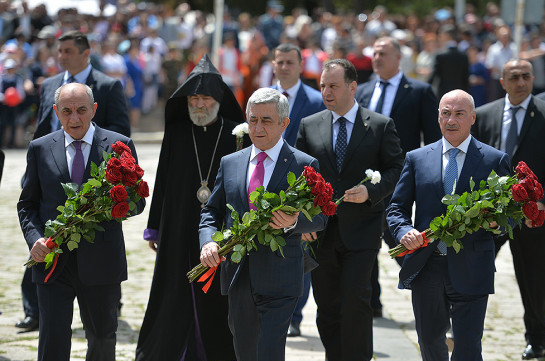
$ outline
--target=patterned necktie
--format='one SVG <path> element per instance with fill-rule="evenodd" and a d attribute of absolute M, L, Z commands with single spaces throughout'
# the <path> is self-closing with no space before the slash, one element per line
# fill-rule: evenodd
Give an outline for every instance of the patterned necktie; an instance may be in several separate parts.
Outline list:
<path fill-rule="evenodd" d="M 256 167 L 255 167 L 250 179 L 248 189 L 248 196 L 247 194 L 248 200 L 249 208 L 255 210 L 257 209 L 255 205 L 250 202 L 250 194 L 254 191 L 259 187 L 263 185 L 264 177 L 264 166 L 263 161 L 267 158 L 267 154 L 264 152 L 258 153 L 258 159 Z"/>
<path fill-rule="evenodd" d="M 289 95 L 285 90 L 282 94 L 287 98 L 289 98 Z"/>
<path fill-rule="evenodd" d="M 517 111 L 522 107 L 519 106 L 510 107 L 511 111 L 511 124 L 506 137 L 505 147 L 505 151 L 512 159 L 514 149 L 518 141 L 518 130 L 516 116 Z"/>
<path fill-rule="evenodd" d="M 67 83 L 71 83 L 76 82 L 76 80 L 74 76 L 70 76 L 67 81 Z"/>
<path fill-rule="evenodd" d="M 375 111 L 376 112 L 382 114 L 383 104 L 385 99 L 386 89 L 389 84 L 389 82 L 384 81 L 380 81 L 380 82 L 382 86 L 382 91 L 376 106 Z"/>
<path fill-rule="evenodd" d="M 72 182 L 77 184 L 81 186 L 83 178 L 84 171 L 85 169 L 83 153 L 82 154 L 81 146 L 82 140 L 77 140 L 72 142 L 73 145 L 76 151 L 75 155 L 73 159 L 72 168 Z"/>
<path fill-rule="evenodd" d="M 457 164 L 456 157 L 461 150 L 457 148 L 451 148 L 449 152 L 449 160 L 447 164 L 445 169 L 444 180 L 443 185 L 445 194 L 451 194 L 453 190 L 455 182 L 458 178 L 458 168 Z M 447 246 L 443 241 L 439 241 L 437 248 L 442 255 L 447 254 Z"/>
<path fill-rule="evenodd" d="M 346 120 L 344 117 L 340 117 L 337 121 L 339 124 L 339 128 L 337 136 L 336 144 L 335 148 L 336 162 L 337 169 L 340 174 L 341 168 L 343 163 L 347 148 L 347 139 Z"/>

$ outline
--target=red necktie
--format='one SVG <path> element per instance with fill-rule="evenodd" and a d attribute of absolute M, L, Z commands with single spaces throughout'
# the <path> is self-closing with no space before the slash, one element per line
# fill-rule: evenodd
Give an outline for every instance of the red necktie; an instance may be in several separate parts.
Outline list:
<path fill-rule="evenodd" d="M 256 166 L 252 174 L 249 182 L 248 191 L 248 198 L 249 208 L 256 210 L 255 204 L 250 203 L 250 194 L 254 191 L 259 187 L 263 185 L 264 177 L 264 172 L 265 174 L 263 162 L 267 158 L 267 154 L 264 152 L 258 153 L 258 161 Z"/>

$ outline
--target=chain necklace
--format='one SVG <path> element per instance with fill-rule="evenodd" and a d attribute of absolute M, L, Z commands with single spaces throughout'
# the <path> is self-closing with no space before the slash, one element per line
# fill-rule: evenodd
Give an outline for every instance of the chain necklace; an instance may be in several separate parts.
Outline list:
<path fill-rule="evenodd" d="M 211 190 L 207 186 L 216 152 L 219 142 L 223 127 L 223 118 L 222 123 L 218 134 L 214 150 L 212 155 L 208 172 L 206 179 L 203 179 L 197 147 L 195 135 L 193 125 L 191 129 L 192 131 L 193 141 L 196 157 L 199 174 L 201 181 L 201 187 L 197 191 L 197 198 L 201 203 L 201 209 L 206 204 L 211 194 Z"/>

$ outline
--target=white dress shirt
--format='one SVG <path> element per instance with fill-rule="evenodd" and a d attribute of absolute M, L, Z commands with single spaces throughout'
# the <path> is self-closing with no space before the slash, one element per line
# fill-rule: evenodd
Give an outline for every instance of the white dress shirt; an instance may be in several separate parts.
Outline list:
<path fill-rule="evenodd" d="M 89 158 L 90 152 L 95 130 L 95 127 L 92 122 L 86 134 L 82 139 L 81 148 L 83 154 L 84 160 L 84 164 L 87 165 Z M 72 165 L 76 152 L 74 145 L 72 144 L 74 140 L 66 131 L 64 132 L 65 138 L 65 149 L 67 161 L 70 177 L 72 177 Z"/>
<path fill-rule="evenodd" d="M 381 80 L 390 83 L 386 88 L 386 92 L 384 100 L 381 114 L 389 117 L 391 112 L 397 91 L 400 83 L 403 76 L 403 72 L 399 71 L 398 73 L 388 80 L 384 80 L 377 76 L 377 80 L 375 86 L 369 105 L 368 109 L 375 111 L 379 99 L 382 93 L 383 89 L 381 85 Z"/>
<path fill-rule="evenodd" d="M 299 79 L 296 84 L 288 89 L 283 89 L 278 80 L 277 84 L 278 92 L 282 93 L 286 92 L 288 95 L 287 100 L 288 98 L 289 106 L 289 114 L 291 114 L 296 98 L 298 92 L 301 85 L 301 80 Z"/>
<path fill-rule="evenodd" d="M 464 165 L 465 160 L 468 149 L 472 137 L 470 134 L 461 144 L 456 147 L 461 151 L 456 155 L 456 160 L 458 171 L 458 179 L 459 179 L 463 165 Z M 450 149 L 454 148 L 443 136 L 442 141 L 442 147 L 443 151 L 442 160 L 442 179 L 444 179 L 445 171 L 447 164 L 449 160 L 449 153 Z"/>
<path fill-rule="evenodd" d="M 345 114 L 343 116 L 346 120 L 345 124 L 347 132 L 347 137 L 346 142 L 348 146 L 350 139 L 351 135 L 359 109 L 358 103 L 354 99 L 354 104 L 352 108 Z M 332 110 L 333 120 L 332 118 L 333 132 L 333 149 L 335 150 L 337 139 L 338 134 L 340 125 L 339 126 L 338 120 L 341 116 L 333 111 Z"/>
<path fill-rule="evenodd" d="M 284 142 L 283 138 L 280 138 L 275 146 L 265 151 L 267 157 L 263 163 L 264 167 L 264 173 L 263 186 L 267 189 L 268 184 L 270 180 L 280 152 Z M 248 168 L 246 183 L 246 189 L 248 190 L 250 179 L 257 164 L 258 158 L 258 154 L 262 152 L 253 145 L 252 146 L 250 157 L 250 162 Z"/>

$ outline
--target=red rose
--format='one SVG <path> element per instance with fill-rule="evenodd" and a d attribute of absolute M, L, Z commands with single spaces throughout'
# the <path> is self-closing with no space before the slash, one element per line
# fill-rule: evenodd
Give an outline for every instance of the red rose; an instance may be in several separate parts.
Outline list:
<path fill-rule="evenodd" d="M 534 198 L 531 200 L 538 201 L 542 199 L 543 199 L 544 195 L 543 188 L 541 184 L 536 180 L 534 178 L 534 187 L 533 194 Z"/>
<path fill-rule="evenodd" d="M 541 227 L 545 221 L 545 211 L 543 210 L 539 210 L 538 214 L 535 220 L 532 220 L 532 226 L 535 227 Z"/>
<path fill-rule="evenodd" d="M 112 217 L 116 219 L 121 218 L 125 216 L 129 210 L 129 203 L 125 201 L 126 202 L 121 202 L 116 204 L 112 207 L 111 212 Z"/>
<path fill-rule="evenodd" d="M 531 178 L 537 180 L 537 178 L 535 175 L 527 165 L 525 162 L 521 161 L 517 164 L 515 170 L 519 179 L 522 180 L 526 178 Z"/>
<path fill-rule="evenodd" d="M 311 193 L 315 196 L 320 195 L 326 191 L 326 184 L 324 181 L 320 180 L 318 180 L 311 188 Z"/>
<path fill-rule="evenodd" d="M 525 202 L 529 200 L 527 191 L 526 190 L 523 186 L 519 184 L 516 184 L 511 187 L 511 192 L 513 196 L 513 200 L 520 203 Z"/>
<path fill-rule="evenodd" d="M 111 144 L 112 147 L 115 152 L 119 155 L 121 155 L 128 151 L 129 154 L 133 154 L 132 153 L 129 147 L 124 143 L 120 141 L 117 141 L 113 144 Z"/>
<path fill-rule="evenodd" d="M 537 180 L 530 177 L 526 177 L 526 178 L 520 181 L 519 184 L 524 187 L 528 195 L 529 200 L 533 201 L 537 201 L 542 199 L 544 195 L 543 194 L 543 189 L 541 185 Z"/>
<path fill-rule="evenodd" d="M 332 187 L 330 183 L 328 182 L 325 183 L 326 189 L 324 193 L 326 197 L 330 200 L 332 199 L 333 195 L 334 192 Z"/>
<path fill-rule="evenodd" d="M 118 168 L 108 167 L 110 168 L 107 168 L 105 176 L 107 181 L 112 184 L 117 184 L 121 182 L 123 178 L 123 174 L 122 174 L 120 169 Z"/>
<path fill-rule="evenodd" d="M 107 168 L 115 168 L 120 169 L 121 167 L 121 162 L 118 158 L 114 157 L 113 157 L 108 161 Z"/>
<path fill-rule="evenodd" d="M 124 152 L 121 156 L 120 158 L 121 166 L 121 171 L 125 174 L 130 173 L 134 173 L 135 171 L 136 163 L 134 157 L 129 153 Z"/>
<path fill-rule="evenodd" d="M 113 200 L 113 201 L 117 203 L 126 201 L 128 196 L 127 192 L 124 186 L 120 185 L 115 185 L 110 191 L 110 196 Z"/>
<path fill-rule="evenodd" d="M 134 173 L 124 173 L 122 176 L 122 183 L 126 186 L 132 187 L 136 184 L 138 180 L 136 174 Z"/>
<path fill-rule="evenodd" d="M 317 174 L 312 167 L 306 167 L 305 166 L 305 170 L 303 173 L 304 176 L 307 184 L 311 187 L 314 186 L 319 179 Z"/>
<path fill-rule="evenodd" d="M 328 203 L 321 207 L 322 211 L 323 214 L 327 216 L 331 216 L 335 214 L 336 213 L 337 205 L 335 202 L 329 201 Z"/>
<path fill-rule="evenodd" d="M 137 164 L 135 166 L 135 172 L 137 176 L 138 179 L 140 180 L 142 178 L 144 174 L 144 170 Z"/>
<path fill-rule="evenodd" d="M 313 204 L 315 205 L 313 206 L 318 206 L 322 207 L 327 204 L 330 200 L 329 198 L 322 193 L 316 196 L 315 196 Z"/>
<path fill-rule="evenodd" d="M 136 190 L 137 194 L 142 198 L 145 198 L 149 196 L 149 187 L 146 181 L 140 181 L 137 185 Z"/>
<path fill-rule="evenodd" d="M 524 213 L 527 218 L 533 221 L 537 219 L 539 212 L 538 207 L 536 203 L 532 201 L 528 201 L 530 202 L 525 203 L 522 208 Z"/>

